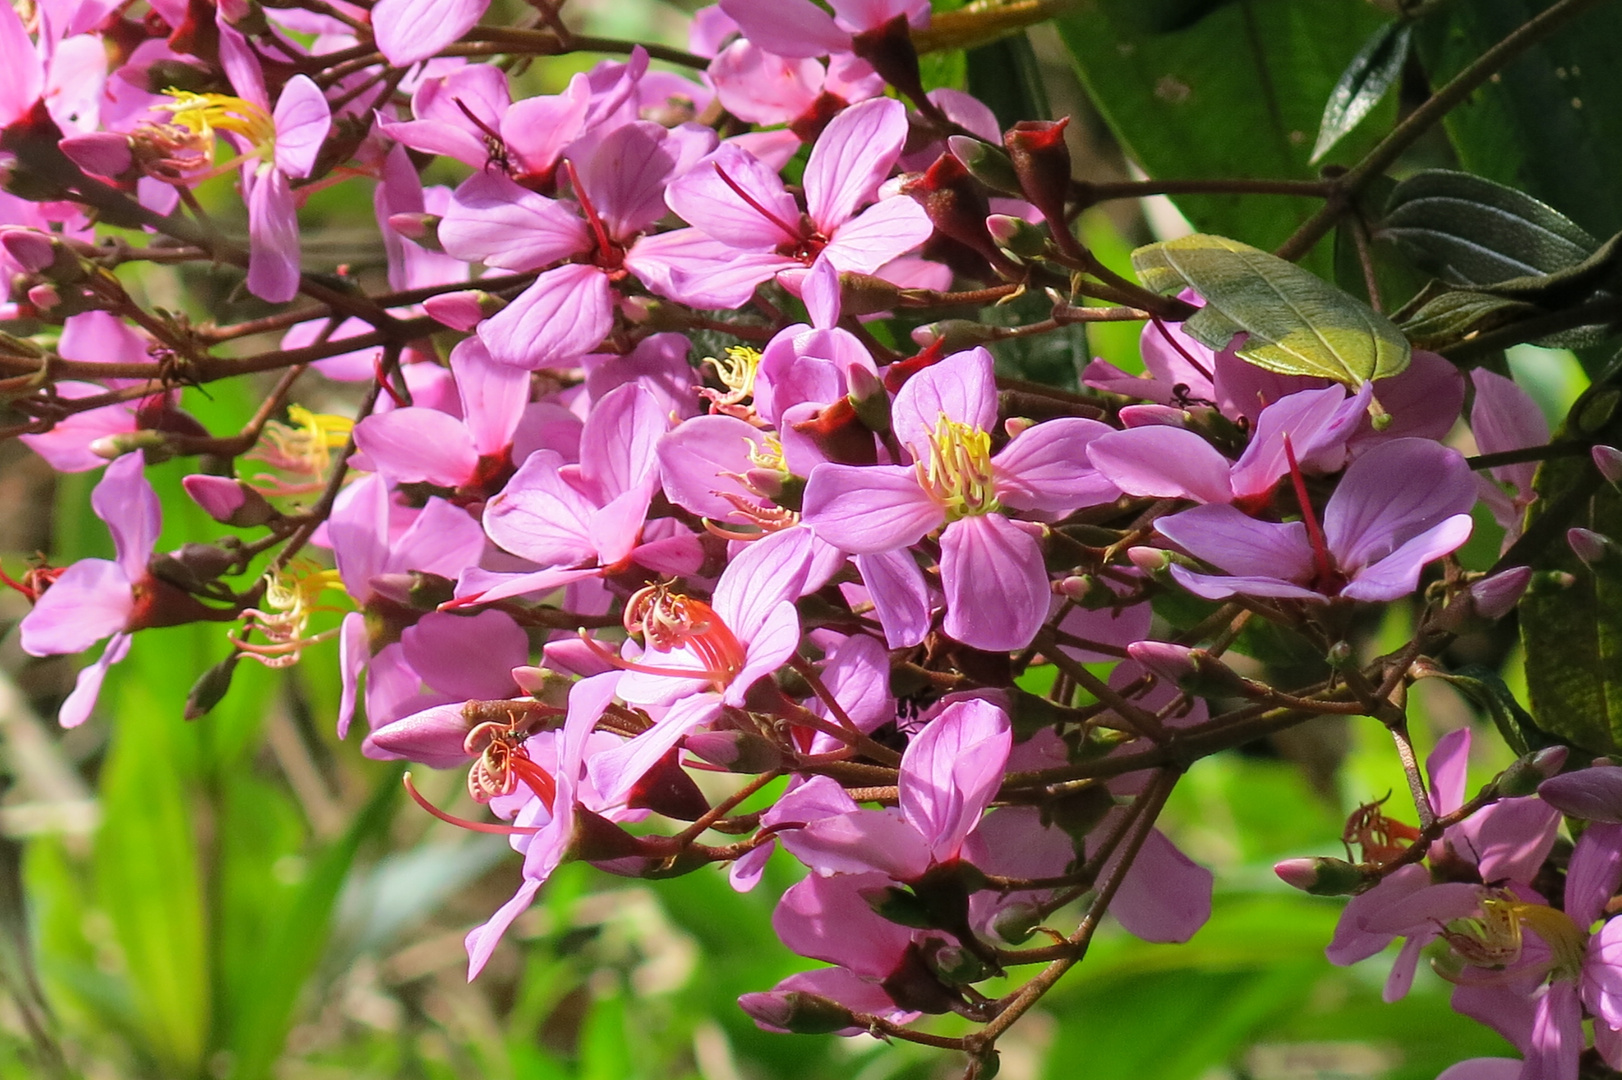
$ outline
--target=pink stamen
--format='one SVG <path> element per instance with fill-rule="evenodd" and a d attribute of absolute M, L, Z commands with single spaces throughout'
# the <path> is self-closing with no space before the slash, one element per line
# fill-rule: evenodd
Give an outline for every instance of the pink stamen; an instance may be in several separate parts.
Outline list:
<path fill-rule="evenodd" d="M 427 800 L 416 788 L 411 778 L 411 774 L 408 772 L 403 775 L 403 783 L 410 797 L 421 807 L 435 817 L 450 824 L 473 831 L 503 835 L 533 835 L 542 831 L 540 827 L 505 825 L 472 821 L 452 815 L 440 809 Z"/>
<path fill-rule="evenodd" d="M 712 167 L 724 183 L 748 205 L 784 232 L 788 239 L 797 241 L 804 238 L 800 230 L 790 226 L 764 206 L 724 171 L 718 163 L 712 163 Z"/>
<path fill-rule="evenodd" d="M 1173 336 L 1163 321 L 1157 316 L 1151 316 L 1151 321 L 1167 342 L 1193 367 L 1208 379 L 1214 380 L 1214 376 L 1187 351 Z"/>
<path fill-rule="evenodd" d="M 1312 508 L 1303 477 L 1287 432 L 1283 437 L 1283 445 L 1289 466 L 1292 484 L 1302 512 L 1302 519 L 1307 529 L 1320 582 L 1327 585 L 1336 579 L 1336 570 L 1323 532 Z"/>
<path fill-rule="evenodd" d="M 612 260 L 614 255 L 613 249 L 604 224 L 595 210 L 594 206 L 579 180 L 573 161 L 565 160 L 563 165 L 568 174 L 571 188 L 595 234 L 601 256 L 606 260 Z"/>

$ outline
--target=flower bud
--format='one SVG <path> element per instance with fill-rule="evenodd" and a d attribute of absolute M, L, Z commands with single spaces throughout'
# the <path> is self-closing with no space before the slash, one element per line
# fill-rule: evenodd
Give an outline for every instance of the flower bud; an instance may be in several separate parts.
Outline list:
<path fill-rule="evenodd" d="M 1040 908 L 1029 901 L 1014 901 L 1001 908 L 991 920 L 991 928 L 1003 941 L 1017 946 L 1028 940 L 1043 918 Z"/>
<path fill-rule="evenodd" d="M 1600 444 L 1591 447 L 1591 457 L 1596 467 L 1607 481 L 1614 487 L 1622 489 L 1622 450 L 1612 446 Z"/>
<path fill-rule="evenodd" d="M 1022 197 L 1019 179 L 1008 156 L 1000 149 L 973 137 L 962 135 L 952 135 L 947 140 L 948 149 L 964 166 L 973 177 L 988 188 L 1014 198 Z"/>
<path fill-rule="evenodd" d="M 91 453 L 111 461 L 127 453 L 139 451 L 144 452 L 147 463 L 152 464 L 167 460 L 174 456 L 174 449 L 166 433 L 150 429 L 142 429 L 98 438 L 87 446 Z"/>
<path fill-rule="evenodd" d="M 937 346 L 945 354 L 961 351 L 996 339 L 1000 329 L 966 319 L 948 319 L 915 327 L 911 332 L 911 339 L 922 348 Z"/>
<path fill-rule="evenodd" d="M 924 101 L 926 97 L 922 83 L 918 56 L 911 37 L 906 15 L 897 15 L 875 28 L 853 35 L 851 51 L 870 65 L 885 81 L 911 100 Z"/>
<path fill-rule="evenodd" d="M 890 397 L 878 376 L 860 365 L 852 365 L 847 372 L 849 391 L 847 397 L 862 424 L 876 434 L 883 435 L 891 431 Z"/>
<path fill-rule="evenodd" d="M 1255 688 L 1208 651 L 1166 642 L 1141 641 L 1130 644 L 1127 649 L 1129 655 L 1148 670 L 1186 692 L 1205 695 L 1233 695 L 1252 696 Z"/>
<path fill-rule="evenodd" d="M 986 221 L 988 231 L 1000 249 L 1022 260 L 1027 260 L 1041 255 L 1047 250 L 1049 243 L 1048 233 L 1043 229 L 1015 216 L 998 214 L 991 214 Z"/>
<path fill-rule="evenodd" d="M 912 891 L 898 886 L 883 886 L 862 889 L 858 893 L 876 914 L 890 922 L 916 929 L 931 929 L 935 927 L 936 921 L 927 903 Z"/>
<path fill-rule="evenodd" d="M 1519 797 L 1534 794 L 1543 782 L 1555 776 L 1565 764 L 1569 753 L 1566 747 L 1557 745 L 1543 748 L 1519 758 L 1501 773 L 1493 783 L 1493 791 L 1501 797 Z"/>
<path fill-rule="evenodd" d="M 1137 569 L 1149 575 L 1165 575 L 1173 561 L 1172 553 L 1163 549 L 1139 546 L 1129 548 L 1126 554 L 1128 558 Z"/>
<path fill-rule="evenodd" d="M 1598 532 L 1577 526 L 1567 531 L 1568 544 L 1577 557 L 1591 568 L 1606 558 L 1614 546 L 1614 542 L 1606 536 Z"/>
<path fill-rule="evenodd" d="M 490 294 L 479 290 L 464 290 L 430 297 L 423 301 L 423 308 L 428 315 L 444 325 L 459 331 L 471 331 L 485 318 L 505 308 L 505 302 Z"/>
<path fill-rule="evenodd" d="M 782 751 L 768 739 L 754 732 L 734 731 L 696 732 L 686 737 L 684 744 L 686 750 L 702 760 L 736 773 L 757 774 L 781 768 L 784 760 Z"/>
<path fill-rule="evenodd" d="M 998 249 L 986 227 L 986 219 L 990 213 L 989 204 L 983 190 L 960 161 L 951 154 L 943 154 L 921 175 L 910 179 L 903 184 L 902 190 L 919 202 L 938 232 L 963 244 L 987 260 L 995 268 L 1017 271 L 1010 260 Z"/>
<path fill-rule="evenodd" d="M 188 721 L 199 719 L 221 701 L 229 689 L 234 671 L 241 654 L 233 651 L 225 660 L 211 667 L 199 677 L 190 689 L 184 705 L 183 718 Z"/>
<path fill-rule="evenodd" d="M 242 528 L 262 526 L 282 515 L 255 489 L 233 478 L 200 474 L 192 474 L 183 478 L 182 485 L 189 497 L 213 519 L 220 523 Z"/>
<path fill-rule="evenodd" d="M 362 745 L 363 755 L 374 760 L 408 760 L 435 768 L 453 768 L 466 765 L 471 756 L 466 747 L 467 736 L 478 721 L 471 718 L 463 705 L 448 704 L 431 707 L 387 723 L 367 735 Z"/>
<path fill-rule="evenodd" d="M 1071 181 L 1071 158 L 1064 136 L 1069 117 L 1055 121 L 1019 121 L 1005 134 L 1004 141 L 1024 195 L 1056 229 L 1063 227 L 1065 220 L 1065 204 Z"/>
<path fill-rule="evenodd" d="M 937 977 L 946 985 L 971 985 L 993 976 L 996 972 L 985 960 L 968 950 L 956 945 L 945 945 L 936 950 L 929 956 L 930 966 Z"/>
<path fill-rule="evenodd" d="M 1369 881 L 1367 874 L 1356 866 L 1344 860 L 1324 857 L 1286 859 L 1274 865 L 1274 871 L 1286 884 L 1310 894 L 1327 896 L 1347 895 L 1360 891 Z"/>
<path fill-rule="evenodd" d="M 745 994 L 738 998 L 738 1006 L 763 1029 L 796 1034 L 830 1034 L 856 1025 L 855 1017 L 849 1009 L 828 998 L 800 991 L 770 991 Z"/>
<path fill-rule="evenodd" d="M 38 230 L 23 228 L 12 228 L 0 233 L 0 246 L 4 247 L 6 254 L 24 270 L 35 275 L 43 273 L 55 264 L 61 245 L 60 241 Z"/>
<path fill-rule="evenodd" d="M 888 311 L 895 307 L 902 293 L 901 287 L 876 276 L 849 271 L 839 273 L 841 312 L 846 317 L 858 317 Z"/>
<path fill-rule="evenodd" d="M 1436 621 L 1440 628 L 1457 633 L 1474 623 L 1495 621 L 1510 612 L 1525 593 L 1534 575 L 1530 567 L 1515 567 L 1474 581 L 1465 591 L 1455 596 Z"/>
<path fill-rule="evenodd" d="M 428 250 L 439 252 L 444 251 L 437 236 L 437 230 L 442 219 L 440 215 L 421 212 L 402 212 L 389 215 L 388 224 L 398 234 L 417 243 Z"/>
<path fill-rule="evenodd" d="M 1537 791 L 1543 801 L 1570 816 L 1600 823 L 1622 824 L 1622 767 L 1610 765 L 1596 765 L 1550 778 L 1539 785 Z"/>
<path fill-rule="evenodd" d="M 368 586 L 377 594 L 413 610 L 426 612 L 435 610 L 455 598 L 455 583 L 443 576 L 423 571 L 406 572 L 377 575 L 369 579 Z"/>
<path fill-rule="evenodd" d="M 91 132 L 65 136 L 58 145 L 68 158 L 87 172 L 106 177 L 119 179 L 135 175 L 135 163 L 129 135 L 113 132 Z"/>
<path fill-rule="evenodd" d="M 1355 654 L 1350 643 L 1343 640 L 1333 644 L 1327 652 L 1326 661 L 1332 668 L 1341 669 L 1355 662 Z"/>
<path fill-rule="evenodd" d="M 647 809 L 676 820 L 694 821 L 709 811 L 710 805 L 692 778 L 680 765 L 679 749 L 673 748 L 637 780 L 628 795 L 626 804 L 629 809 Z"/>
<path fill-rule="evenodd" d="M 148 570 L 152 575 L 189 592 L 200 591 L 241 562 L 238 553 L 212 545 L 192 542 L 172 551 L 154 554 L 148 561 Z"/>

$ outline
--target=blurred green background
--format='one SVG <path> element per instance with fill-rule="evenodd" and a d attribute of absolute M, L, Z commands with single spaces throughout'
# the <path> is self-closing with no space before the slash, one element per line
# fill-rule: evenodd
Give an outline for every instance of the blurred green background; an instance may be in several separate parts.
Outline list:
<path fill-rule="evenodd" d="M 391 1077 L 495 1080 L 954 1076 L 962 1063 L 918 1046 L 762 1034 L 734 1006 L 739 993 L 766 989 L 798 967 L 769 929 L 770 904 L 798 870 L 776 855 L 765 888 L 738 896 L 714 868 L 658 884 L 614 879 L 583 866 L 564 867 L 513 929 L 478 982 L 466 983 L 462 936 L 511 894 L 520 870 L 504 841 L 439 824 L 400 797 L 399 768 L 368 761 L 333 733 L 338 687 L 335 645 L 310 650 L 296 668 L 274 672 L 243 663 L 225 702 L 200 722 L 182 722 L 180 707 L 195 679 L 229 651 L 219 625 L 142 632 L 128 661 L 113 669 L 92 722 L 65 734 L 51 720 L 80 660 L 25 658 L 10 635 L 0 658 L 0 1077 L 287 1079 Z M 1335 970 L 1322 957 L 1341 905 L 1286 890 L 1269 869 L 1282 856 L 1335 853 L 1347 812 L 1404 785 L 1382 728 L 1373 722 L 1329 720 L 1197 765 L 1180 785 L 1163 820 L 1168 832 L 1217 874 L 1216 916 L 1187 947 L 1145 946 L 1111 927 L 1089 958 L 1000 1043 L 1007 1080 L 1429 1078 L 1459 1058 L 1507 1052 L 1500 1039 L 1447 1009 L 1447 986 L 1425 971 L 1405 1002 L 1382 1004 L 1383 960 Z M 1071 115 L 1079 173 L 1101 181 L 1130 175 L 1113 124 L 1157 175 L 1302 175 L 1328 89 L 1382 13 L 1352 0 L 1084 5 L 1059 23 L 979 49 L 926 57 L 927 79 L 980 92 L 1005 116 Z M 59 565 L 111 549 L 87 502 L 94 476 L 55 477 L 19 445 L 0 446 L 0 553 L 14 575 L 37 550 Z M 367 184 L 323 190 L 307 206 L 306 264 L 376 280 L 381 263 Z M 125 278 L 148 301 L 222 324 L 260 312 L 208 267 L 152 267 Z M 1136 366 L 1136 328 L 1103 324 L 1000 358 L 1034 376 L 1068 381 L 1091 355 Z M 684 8 L 651 0 L 574 0 L 568 17 L 592 33 L 685 45 Z M 1132 246 L 1183 226 L 1171 204 L 1158 200 L 1089 210 L 1081 224 L 1088 242 L 1120 270 Z M 1201 224 L 1266 247 L 1286 235 L 1304 209 L 1287 200 L 1187 200 L 1181 210 Z M 1556 417 L 1585 383 L 1571 355 L 1524 349 L 1516 367 Z M 222 532 L 179 495 L 180 462 L 150 471 L 165 503 L 164 549 Z M 264 387 L 243 382 L 186 391 L 186 406 L 215 431 L 234 430 Z M 1427 683 L 1415 694 L 1415 724 L 1423 752 L 1441 732 L 1479 720 L 1451 690 Z M 1288 52 L 1289 68 L 1211 54 L 1208 35 L 1247 21 L 1262 60 Z M 537 61 L 514 75 L 526 93 L 554 91 L 596 56 Z M 1390 99 L 1330 159 L 1350 162 L 1393 122 L 1400 102 Z M 319 411 L 353 404 L 348 390 L 307 376 L 293 399 Z M 436 802 L 471 814 L 459 773 L 418 777 Z M 225 180 L 202 195 L 227 228 L 242 225 Z M 1403 639 L 1404 612 L 1368 628 L 1369 648 Z M 1483 738 L 1473 780 L 1484 780 L 1508 759 Z M 1414 152 L 1417 163 L 1454 162 L 1456 151 L 1438 137 Z M 0 599 L 7 624 L 25 611 L 18 596 Z M 1193 101 L 1192 112 L 1159 118 L 1153 110 Z M 1332 242 L 1312 258 L 1333 273 Z"/>

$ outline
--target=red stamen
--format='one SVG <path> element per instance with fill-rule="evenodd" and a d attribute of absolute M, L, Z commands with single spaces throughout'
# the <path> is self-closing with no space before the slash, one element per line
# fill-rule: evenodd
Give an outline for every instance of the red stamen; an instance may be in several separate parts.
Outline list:
<path fill-rule="evenodd" d="M 520 747 L 513 754 L 509 760 L 508 767 L 542 802 L 550 814 L 553 810 L 556 797 L 556 782 L 554 778 L 526 756 Z"/>
<path fill-rule="evenodd" d="M 421 795 L 414 785 L 409 772 L 403 775 L 403 783 L 410 797 L 421 807 L 435 817 L 450 824 L 472 831 L 505 835 L 533 835 L 541 831 L 540 827 L 529 827 L 476 822 L 454 816 L 438 808 Z"/>
<path fill-rule="evenodd" d="M 20 593 L 32 603 L 38 600 L 38 591 L 12 578 L 0 567 L 0 583 L 5 585 Z"/>
<path fill-rule="evenodd" d="M 580 182 L 572 160 L 564 160 L 563 165 L 568 174 L 571 188 L 595 234 L 601 256 L 606 263 L 612 262 L 615 254 L 605 226 Z"/>
<path fill-rule="evenodd" d="M 1214 376 L 1187 351 L 1174 337 L 1161 319 L 1157 316 L 1150 316 L 1153 324 L 1164 338 L 1187 362 L 1208 379 L 1214 380 Z"/>
<path fill-rule="evenodd" d="M 748 205 L 773 224 L 780 228 L 791 241 L 798 241 L 804 238 L 800 229 L 790 226 L 765 207 L 724 171 L 718 163 L 712 163 L 712 167 L 724 183 Z"/>
<path fill-rule="evenodd" d="M 1322 530 L 1311 505 L 1304 479 L 1293 451 L 1287 432 L 1283 437 L 1283 445 L 1289 466 L 1292 484 L 1302 512 L 1302 519 L 1307 529 L 1317 569 L 1319 583 L 1325 586 L 1331 585 L 1338 576 Z"/>
<path fill-rule="evenodd" d="M 374 376 L 382 389 L 391 399 L 398 408 L 404 408 L 409 407 L 411 403 L 391 385 L 383 370 L 382 354 L 380 353 L 374 359 Z"/>
<path fill-rule="evenodd" d="M 579 637 L 593 653 L 605 662 L 618 669 L 659 676 L 711 682 L 719 689 L 724 689 L 735 672 L 708 668 L 702 669 L 670 668 L 643 664 L 639 662 L 626 660 L 609 650 L 582 630 Z M 701 656 L 708 664 L 710 658 Z"/>

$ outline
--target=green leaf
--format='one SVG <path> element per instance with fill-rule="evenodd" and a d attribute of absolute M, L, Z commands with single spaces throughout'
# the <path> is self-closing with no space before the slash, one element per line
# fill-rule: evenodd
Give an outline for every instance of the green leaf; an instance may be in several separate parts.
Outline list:
<path fill-rule="evenodd" d="M 1451 684 L 1489 715 L 1505 741 L 1518 757 L 1553 744 L 1546 735 L 1537 729 L 1532 717 L 1520 704 L 1498 672 L 1482 665 L 1470 665 L 1452 673 L 1432 672 L 1431 676 Z"/>
<path fill-rule="evenodd" d="M 1376 30 L 1348 66 L 1335 86 L 1326 104 L 1317 139 L 1309 163 L 1316 164 L 1345 135 L 1360 123 L 1398 80 L 1408 56 L 1412 35 L 1411 23 L 1390 22 Z"/>
<path fill-rule="evenodd" d="M 1264 178 L 1318 179 L 1317 170 L 1308 161 L 1323 105 L 1361 43 L 1388 20 L 1372 4 L 1303 4 L 1293 0 L 1254 0 L 1216 5 L 1165 0 L 1149 6 L 1138 0 L 1095 0 L 1056 20 L 1056 28 L 1094 102 L 1130 158 L 1155 179 Z M 1277 247 L 1322 204 L 1317 199 L 1248 195 L 1172 196 L 1177 206 L 1199 231 L 1237 237 L 1260 248 Z M 1369 148 L 1396 114 L 1389 97 L 1329 154 L 1330 161 L 1348 165 Z M 1309 255 L 1308 266 L 1328 274 L 1327 249 Z"/>
<path fill-rule="evenodd" d="M 1532 304 L 1476 291 L 1439 288 L 1423 291 L 1410 306 L 1414 310 L 1397 313 L 1396 322 L 1413 346 L 1421 349 L 1440 350 L 1478 334 L 1543 314 L 1542 310 Z"/>
<path fill-rule="evenodd" d="M 339 840 L 313 859 L 308 875 L 278 921 L 265 933 L 252 993 L 238 997 L 228 1040 L 237 1064 L 232 1076 L 241 1080 L 252 1080 L 269 1075 L 290 1030 L 298 995 L 320 960 L 327 941 L 335 903 L 361 845 L 369 839 L 386 834 L 400 787 L 398 774 L 391 769 L 380 776 L 372 795 Z"/>
<path fill-rule="evenodd" d="M 1026 33 L 1020 33 L 968 50 L 966 54 L 966 81 L 967 91 L 991 109 L 1001 129 L 1006 130 L 1018 121 L 1048 117 L 1050 114 L 1041 67 Z"/>
<path fill-rule="evenodd" d="M 96 841 L 97 892 L 122 948 L 148 1049 L 176 1075 L 194 1075 L 202 1071 L 212 1008 L 207 952 L 207 926 L 191 806 L 177 745 L 178 702 L 163 702 L 145 681 L 127 677 L 116 680 L 117 737 L 101 778 L 103 822 Z"/>
<path fill-rule="evenodd" d="M 1538 728 L 1593 753 L 1612 753 L 1622 746 L 1622 560 L 1612 555 L 1590 568 L 1577 559 L 1562 537 L 1545 544 L 1533 568 L 1568 573 L 1575 579 L 1570 588 L 1540 587 L 1530 590 L 1519 606 L 1519 620 L 1531 712 Z M 1538 496 L 1528 530 L 1537 526 L 1540 517 L 1549 516 L 1560 530 L 1576 524 L 1612 536 L 1622 535 L 1622 494 L 1599 482 L 1590 462 L 1585 458 L 1548 460 L 1539 468 L 1534 486 Z"/>
<path fill-rule="evenodd" d="M 1224 349 L 1241 330 L 1250 336 L 1237 354 L 1265 369 L 1285 374 L 1327 377 L 1355 388 L 1364 382 L 1394 375 L 1405 369 L 1411 356 L 1408 341 L 1389 319 L 1302 268 L 1257 249 L 1223 237 L 1197 234 L 1140 248 L 1133 253 L 1133 265 L 1146 288 L 1169 295 L 1187 286 L 1204 298 L 1206 304 L 1183 325 L 1191 335 L 1213 349 Z"/>
<path fill-rule="evenodd" d="M 1523 277 L 1552 274 L 1582 262 L 1599 247 L 1599 242 L 1561 213 L 1526 194 L 1479 176 L 1445 170 L 1426 170 L 1400 182 L 1393 192 L 1377 235 L 1401 244 L 1417 261 L 1459 285 L 1488 285 Z"/>

